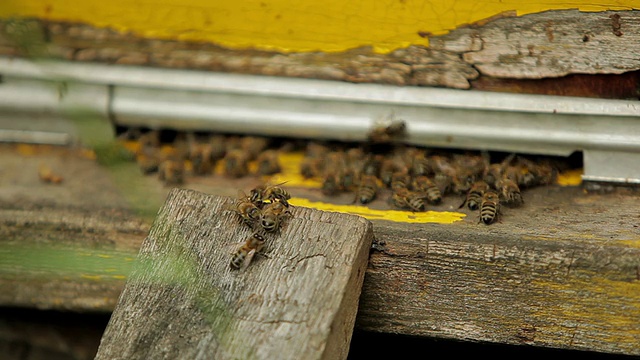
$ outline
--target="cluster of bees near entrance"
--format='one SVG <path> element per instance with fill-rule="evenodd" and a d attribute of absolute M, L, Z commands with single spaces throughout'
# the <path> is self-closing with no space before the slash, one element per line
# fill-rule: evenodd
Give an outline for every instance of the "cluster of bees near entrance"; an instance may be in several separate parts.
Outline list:
<path fill-rule="evenodd" d="M 300 176 L 316 180 L 321 184 L 318 190 L 328 200 L 343 193 L 353 193 L 353 204 L 367 205 L 376 199 L 385 198 L 390 209 L 422 212 L 442 203 L 444 197 L 455 196 L 461 199 L 458 209 L 465 207 L 478 213 L 478 222 L 489 225 L 497 221 L 505 208 L 516 209 L 525 203 L 523 192 L 527 189 L 554 183 L 559 172 L 558 163 L 543 159 L 533 159 L 514 153 L 493 160 L 489 152 L 475 151 L 456 151 L 406 145 L 401 142 L 406 133 L 405 122 L 398 121 L 373 127 L 366 141 L 361 143 L 325 143 L 313 140 L 302 142 L 277 140 L 266 137 L 212 134 L 179 133 L 172 142 L 172 152 L 162 151 L 159 132 L 151 131 L 132 135 L 139 145 L 136 150 L 136 161 L 144 174 L 158 173 L 159 178 L 169 186 L 183 184 L 189 176 L 223 176 L 234 179 L 250 176 L 271 176 L 282 170 L 280 155 L 286 152 L 302 151 L 305 155 L 299 166 Z M 240 201 L 252 198 L 239 195 Z M 287 184 L 270 184 L 279 188 Z"/>

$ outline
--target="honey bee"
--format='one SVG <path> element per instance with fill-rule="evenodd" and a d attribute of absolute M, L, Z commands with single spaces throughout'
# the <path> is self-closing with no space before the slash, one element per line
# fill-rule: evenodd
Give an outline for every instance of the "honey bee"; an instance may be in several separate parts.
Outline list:
<path fill-rule="evenodd" d="M 255 203 L 251 201 L 250 197 L 245 194 L 242 190 L 238 190 L 238 195 L 233 205 L 233 209 L 242 219 L 245 224 L 252 228 L 253 228 L 255 224 L 259 222 L 262 214 L 260 209 Z"/>
<path fill-rule="evenodd" d="M 493 190 L 489 190 L 484 193 L 480 207 L 480 216 L 479 223 L 481 220 L 484 224 L 488 225 L 496 221 L 500 212 L 500 203 L 499 196 L 497 192 Z"/>
<path fill-rule="evenodd" d="M 159 173 L 159 179 L 165 183 L 165 185 L 169 186 L 183 184 L 184 182 L 184 174 L 185 170 L 183 161 L 170 157 L 161 162 L 158 169 Z"/>
<path fill-rule="evenodd" d="M 143 174 L 147 175 L 158 171 L 162 158 L 159 148 L 146 147 L 142 147 L 135 153 L 135 159 L 138 166 Z"/>
<path fill-rule="evenodd" d="M 490 186 L 486 182 L 481 180 L 474 183 L 468 192 L 464 201 L 458 208 L 462 208 L 466 204 L 470 210 L 477 210 L 481 205 L 483 198 L 485 192 L 490 190 Z"/>
<path fill-rule="evenodd" d="M 411 172 L 413 176 L 423 176 L 430 175 L 434 172 L 432 168 L 431 164 L 428 158 L 422 153 L 418 153 L 412 157 Z"/>
<path fill-rule="evenodd" d="M 424 199 L 424 195 L 411 191 L 406 188 L 399 188 L 393 192 L 392 196 L 392 200 L 393 204 L 400 208 L 409 208 L 413 211 L 425 211 L 426 205 Z"/>
<path fill-rule="evenodd" d="M 368 140 L 373 143 L 388 143 L 393 141 L 402 137 L 406 134 L 406 123 L 400 119 L 396 121 L 392 121 L 387 125 L 380 124 L 375 126 L 367 135 Z"/>
<path fill-rule="evenodd" d="M 304 158 L 300 166 L 300 172 L 303 177 L 306 178 L 320 177 L 323 171 L 324 167 L 324 160 L 321 158 Z"/>
<path fill-rule="evenodd" d="M 272 175 L 280 172 L 281 168 L 278 157 L 279 155 L 277 150 L 265 150 L 259 154 L 256 160 L 257 162 L 257 173 L 260 175 Z"/>
<path fill-rule="evenodd" d="M 232 256 L 230 263 L 231 268 L 236 269 L 243 269 L 247 267 L 250 263 L 252 259 L 255 254 L 260 252 L 263 248 L 265 243 L 265 238 L 260 234 L 256 232 L 251 235 L 245 242 Z"/>
<path fill-rule="evenodd" d="M 273 232 L 279 229 L 283 219 L 285 216 L 290 214 L 285 204 L 279 201 L 277 201 L 265 205 L 265 206 L 262 210 L 261 218 L 260 219 L 260 224 L 263 229 L 268 232 Z"/>
<path fill-rule="evenodd" d="M 53 170 L 49 167 L 45 165 L 40 165 L 38 173 L 39 177 L 42 181 L 46 183 L 59 184 L 63 181 L 63 177 L 53 172 Z"/>
<path fill-rule="evenodd" d="M 375 199 L 377 195 L 379 188 L 379 180 L 376 176 L 372 175 L 363 175 L 360 180 L 359 184 L 354 201 L 358 201 L 363 204 L 369 203 Z"/>
<path fill-rule="evenodd" d="M 227 177 L 237 178 L 245 176 L 249 174 L 248 163 L 249 159 L 247 155 L 244 150 L 238 149 L 233 149 L 228 152 L 223 159 L 224 163 L 224 172 Z"/>
<path fill-rule="evenodd" d="M 406 170 L 404 171 L 398 171 L 392 174 L 391 183 L 391 188 L 394 192 L 395 191 L 399 189 L 408 189 L 411 179 L 411 178 L 409 174 Z"/>
<path fill-rule="evenodd" d="M 392 178 L 394 173 L 400 171 L 408 171 L 408 170 L 402 159 L 398 157 L 392 157 L 390 158 L 385 158 L 382 162 L 379 173 L 379 177 L 383 184 L 387 187 L 391 187 Z"/>
<path fill-rule="evenodd" d="M 340 192 L 341 188 L 341 181 L 339 175 L 334 171 L 325 171 L 322 179 L 322 183 L 321 190 L 324 195 L 328 196 L 332 196 L 336 195 Z"/>
<path fill-rule="evenodd" d="M 482 175 L 483 180 L 491 186 L 496 188 L 496 184 L 503 176 L 505 170 L 513 160 L 516 155 L 513 153 L 506 157 L 502 162 L 498 163 L 491 164 L 490 161 L 489 154 L 486 152 L 481 153 L 485 163 L 485 168 Z"/>
<path fill-rule="evenodd" d="M 215 165 L 215 160 L 213 152 L 213 148 L 211 144 L 201 143 L 190 143 L 189 148 L 188 159 L 191 161 L 193 169 L 193 173 L 197 175 L 206 175 L 211 174 Z"/>
<path fill-rule="evenodd" d="M 442 194 L 440 190 L 435 183 L 428 177 L 424 175 L 420 175 L 413 178 L 412 183 L 412 189 L 417 192 L 424 194 L 428 202 L 432 204 L 437 204 L 441 203 L 442 199 Z"/>
<path fill-rule="evenodd" d="M 268 138 L 264 137 L 256 136 L 245 136 L 239 139 L 240 150 L 241 148 L 246 155 L 249 161 L 255 160 L 261 152 L 262 152 L 269 146 L 269 142 Z"/>
<path fill-rule="evenodd" d="M 362 175 L 369 175 L 377 177 L 380 175 L 380 171 L 382 164 L 384 160 L 384 155 L 369 155 L 365 161 L 362 167 Z"/>
<path fill-rule="evenodd" d="M 312 141 L 312 142 L 307 143 L 306 147 L 305 156 L 305 157 L 312 158 L 323 158 L 327 154 L 330 152 L 330 148 L 326 145 L 321 143 Z"/>
<path fill-rule="evenodd" d="M 273 185 L 271 184 L 264 184 L 257 187 L 251 190 L 250 199 L 254 204 L 261 204 L 266 201 L 270 201 L 272 203 L 278 201 L 286 207 L 290 206 L 289 205 L 288 201 L 291 197 L 290 193 L 281 187 L 285 182 Z"/>
<path fill-rule="evenodd" d="M 516 182 L 510 179 L 506 178 L 502 178 L 496 183 L 496 187 L 500 194 L 501 199 L 507 204 L 514 206 L 519 206 L 523 204 L 523 199 L 521 195 L 521 192 Z"/>

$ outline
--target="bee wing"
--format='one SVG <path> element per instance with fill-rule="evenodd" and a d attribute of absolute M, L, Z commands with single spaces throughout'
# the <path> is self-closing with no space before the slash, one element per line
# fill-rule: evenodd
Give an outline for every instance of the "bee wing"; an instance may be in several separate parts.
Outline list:
<path fill-rule="evenodd" d="M 244 272 L 248 267 L 252 261 L 256 254 L 256 249 L 252 249 L 247 255 L 244 260 L 243 264 L 240 266 L 239 270 L 240 272 Z"/>

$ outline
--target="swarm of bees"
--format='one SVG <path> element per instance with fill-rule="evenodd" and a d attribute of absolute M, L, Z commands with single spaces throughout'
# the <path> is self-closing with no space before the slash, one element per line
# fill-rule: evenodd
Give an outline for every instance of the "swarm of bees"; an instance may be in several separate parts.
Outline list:
<path fill-rule="evenodd" d="M 278 232 L 291 213 L 289 209 L 291 205 L 287 202 L 291 197 L 290 193 L 282 188 L 280 183 L 276 185 L 270 184 L 264 184 L 251 190 L 249 196 L 243 191 L 239 189 L 237 198 L 226 208 L 237 214 L 244 225 L 248 226 L 253 232 L 251 236 L 242 244 L 232 256 L 230 266 L 234 269 L 243 269 L 247 267 L 255 254 L 259 253 L 264 249 L 265 239 L 269 234 L 274 234 Z"/>
<path fill-rule="evenodd" d="M 463 200 L 458 209 L 465 207 L 478 213 L 478 222 L 488 225 L 498 221 L 504 207 L 515 208 L 524 204 L 523 191 L 532 187 L 552 184 L 555 180 L 559 169 L 550 161 L 532 160 L 518 154 L 510 154 L 496 161 L 486 152 L 456 152 L 405 145 L 401 141 L 407 134 L 407 126 L 403 120 L 395 120 L 373 127 L 367 136 L 367 142 L 356 144 L 330 144 L 311 141 L 303 143 L 305 155 L 299 167 L 300 173 L 304 178 L 315 179 L 321 183 L 320 192 L 325 196 L 332 197 L 346 192 L 354 195 L 352 203 L 369 204 L 379 198 L 386 198 L 388 207 L 416 212 L 429 210 L 441 204 L 445 196 L 458 196 Z M 169 152 L 161 143 L 158 130 L 135 135 L 139 145 L 135 153 L 137 163 L 144 174 L 158 173 L 159 178 L 169 187 L 185 183 L 186 175 L 199 176 L 213 175 L 215 171 L 232 180 L 248 176 L 267 176 L 280 172 L 279 155 L 285 151 L 286 146 L 274 147 L 274 140 L 266 137 L 211 134 L 178 133 Z M 266 233 L 278 228 L 289 206 L 287 193 L 279 186 L 266 185 L 252 190 L 249 195 L 239 194 L 236 203 L 236 210 L 246 224 Z"/>
<path fill-rule="evenodd" d="M 255 136 L 196 135 L 192 133 L 179 134 L 170 146 L 164 146 L 160 138 L 160 131 L 153 130 L 148 132 L 134 131 L 126 132 L 120 137 L 136 139 L 138 145 L 135 151 L 135 159 L 142 173 L 146 175 L 157 173 L 160 180 L 168 186 L 176 186 L 184 183 L 187 175 L 196 176 L 204 176 L 213 175 L 219 164 L 223 174 L 229 178 L 240 178 L 251 175 L 272 175 L 281 171 L 279 160 L 280 149 L 269 148 L 270 138 Z M 251 170 L 252 164 L 255 164 L 255 171 Z"/>
<path fill-rule="evenodd" d="M 396 145 L 383 151 L 365 152 L 359 147 L 341 149 L 310 142 L 300 169 L 301 174 L 307 178 L 315 178 L 322 182 L 321 189 L 324 195 L 334 196 L 344 192 L 351 192 L 355 194 L 353 203 L 368 204 L 385 192 L 389 193 L 388 204 L 395 208 L 417 212 L 427 210 L 430 206 L 441 204 L 444 196 L 450 195 L 463 197 L 464 201 L 458 208 L 466 206 L 471 210 L 477 210 L 479 221 L 488 225 L 498 220 L 502 205 L 509 207 L 520 207 L 524 202 L 522 191 L 531 187 L 550 184 L 555 181 L 558 169 L 549 162 L 535 162 L 515 154 L 510 154 L 500 162 L 492 163 L 488 152 L 469 153 L 453 153 L 402 145 Z"/>

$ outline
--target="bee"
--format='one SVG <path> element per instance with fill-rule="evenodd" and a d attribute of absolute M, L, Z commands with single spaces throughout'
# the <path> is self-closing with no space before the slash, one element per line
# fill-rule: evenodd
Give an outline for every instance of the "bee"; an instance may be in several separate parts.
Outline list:
<path fill-rule="evenodd" d="M 309 158 L 322 158 L 326 156 L 330 151 L 330 149 L 327 145 L 317 142 L 312 141 L 308 143 L 306 147 L 305 156 Z"/>
<path fill-rule="evenodd" d="M 500 212 L 500 203 L 499 196 L 497 192 L 493 190 L 489 190 L 484 193 L 480 207 L 480 216 L 479 223 L 481 220 L 484 224 L 488 225 L 496 221 Z"/>
<path fill-rule="evenodd" d="M 279 201 L 277 201 L 265 205 L 265 206 L 262 210 L 260 221 L 260 225 L 265 231 L 269 232 L 273 232 L 279 229 L 283 219 L 286 215 L 290 214 L 285 204 Z"/>
<path fill-rule="evenodd" d="M 54 173 L 52 169 L 45 165 L 41 165 L 39 168 L 38 173 L 39 177 L 43 182 L 55 184 L 59 184 L 63 181 L 63 177 L 55 173 Z"/>
<path fill-rule="evenodd" d="M 411 172 L 413 176 L 424 176 L 433 174 L 432 166 L 428 158 L 422 153 L 418 153 L 412 157 L 411 168 Z"/>
<path fill-rule="evenodd" d="M 251 201 L 250 197 L 245 194 L 242 190 L 238 190 L 238 195 L 233 205 L 232 210 L 236 212 L 242 219 L 245 224 L 252 228 L 254 227 L 254 225 L 260 221 L 262 213 L 260 208 L 255 203 Z"/>
<path fill-rule="evenodd" d="M 363 204 L 369 203 L 375 199 L 377 195 L 379 188 L 379 180 L 376 176 L 372 175 L 363 175 L 360 180 L 359 184 L 354 201 L 358 201 Z"/>
<path fill-rule="evenodd" d="M 320 177 L 324 169 L 324 160 L 321 158 L 312 158 L 308 157 L 303 159 L 300 166 L 300 172 L 303 177 L 306 178 Z"/>
<path fill-rule="evenodd" d="M 515 152 L 506 157 L 502 162 L 498 163 L 490 164 L 489 154 L 486 152 L 482 152 L 482 157 L 485 163 L 485 168 L 482 175 L 483 180 L 491 186 L 495 188 L 497 183 L 503 176 L 505 170 L 509 165 L 515 157 Z"/>
<path fill-rule="evenodd" d="M 285 182 L 273 185 L 269 184 L 264 184 L 257 187 L 251 190 L 250 196 L 250 200 L 255 204 L 261 204 L 267 201 L 273 202 L 278 201 L 286 207 L 290 206 L 289 205 L 288 201 L 291 197 L 290 193 L 281 187 Z"/>
<path fill-rule="evenodd" d="M 224 172 L 227 177 L 237 178 L 245 176 L 249 174 L 248 163 L 249 159 L 247 155 L 244 150 L 238 149 L 233 149 L 228 152 L 223 159 L 224 163 Z"/>
<path fill-rule="evenodd" d="M 391 183 L 391 188 L 394 192 L 395 191 L 399 189 L 408 189 L 411 179 L 410 175 L 406 169 L 403 171 L 398 171 L 392 174 Z"/>
<path fill-rule="evenodd" d="M 197 175 L 206 175 L 211 174 L 215 165 L 215 160 L 213 152 L 213 148 L 211 144 L 203 143 L 190 143 L 189 146 L 188 159 L 191 161 L 193 169 L 193 173 Z"/>
<path fill-rule="evenodd" d="M 442 194 L 440 190 L 435 183 L 428 177 L 424 175 L 420 175 L 413 178 L 411 186 L 414 191 L 424 194 L 428 202 L 432 204 L 437 204 L 441 203 L 442 199 Z"/>
<path fill-rule="evenodd" d="M 272 175 L 280 172 L 281 168 L 278 157 L 279 155 L 277 150 L 265 150 L 259 154 L 256 160 L 257 162 L 257 173 L 261 175 Z"/>
<path fill-rule="evenodd" d="M 400 188 L 393 192 L 392 198 L 392 202 L 398 207 L 403 208 L 409 208 L 413 211 L 425 211 L 426 205 L 424 199 L 424 195 L 411 191 L 406 188 Z"/>
<path fill-rule="evenodd" d="M 263 248 L 265 243 L 265 239 L 261 234 L 257 233 L 253 233 L 245 242 L 232 256 L 230 263 L 231 268 L 236 269 L 243 269 L 247 267 L 250 263 L 252 259 L 255 254 L 260 252 Z"/>
<path fill-rule="evenodd" d="M 184 174 L 185 170 L 183 161 L 170 157 L 160 163 L 158 171 L 160 180 L 164 181 L 165 185 L 169 186 L 183 184 L 184 182 Z"/>
<path fill-rule="evenodd" d="M 481 180 L 474 183 L 468 192 L 464 201 L 458 208 L 462 208 L 466 204 L 470 210 L 477 210 L 481 205 L 483 198 L 485 192 L 490 190 L 490 186 L 486 182 Z"/>
<path fill-rule="evenodd" d="M 380 174 L 381 167 L 384 160 L 384 155 L 369 155 L 365 161 L 362 167 L 362 175 L 370 175 L 378 177 Z"/>
<path fill-rule="evenodd" d="M 151 147 L 142 147 L 135 153 L 135 159 L 138 166 L 143 174 L 147 175 L 158 171 L 162 158 L 159 148 Z"/>
<path fill-rule="evenodd" d="M 380 124 L 375 126 L 367 135 L 368 140 L 373 143 L 388 143 L 393 141 L 402 137 L 406 134 L 406 123 L 400 119 L 396 121 L 392 121 L 387 125 Z"/>
<path fill-rule="evenodd" d="M 255 136 L 243 136 L 239 141 L 239 146 L 245 153 L 249 161 L 255 160 L 261 152 L 262 152 L 267 148 L 269 144 L 269 140 L 265 137 Z"/>
<path fill-rule="evenodd" d="M 506 178 L 502 178 L 496 183 L 496 187 L 500 194 L 501 199 L 507 204 L 514 206 L 519 206 L 523 204 L 523 199 L 521 195 L 521 192 L 516 182 L 510 179 Z"/>
<path fill-rule="evenodd" d="M 402 159 L 398 157 L 393 157 L 389 158 L 385 158 L 381 164 L 379 173 L 379 177 L 383 184 L 387 187 L 391 187 L 392 177 L 395 172 L 402 171 L 408 171 Z"/>
<path fill-rule="evenodd" d="M 321 190 L 324 195 L 328 196 L 332 196 L 336 195 L 340 192 L 341 188 L 341 181 L 339 175 L 334 171 L 326 171 L 323 176 Z"/>

